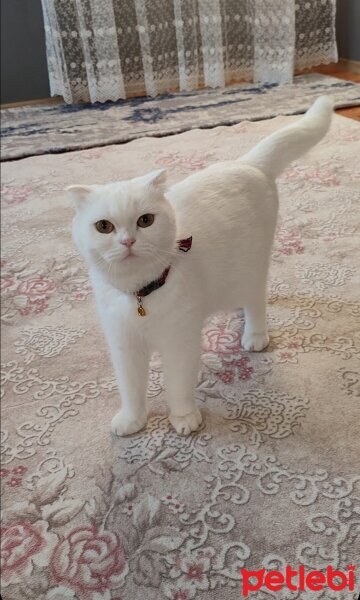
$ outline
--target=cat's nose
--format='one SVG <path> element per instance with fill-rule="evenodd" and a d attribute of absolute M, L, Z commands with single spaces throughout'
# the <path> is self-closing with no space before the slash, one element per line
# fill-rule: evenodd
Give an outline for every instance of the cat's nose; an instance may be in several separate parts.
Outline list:
<path fill-rule="evenodd" d="M 136 240 L 134 238 L 126 237 L 121 240 L 121 244 L 127 246 L 129 248 L 134 244 Z"/>

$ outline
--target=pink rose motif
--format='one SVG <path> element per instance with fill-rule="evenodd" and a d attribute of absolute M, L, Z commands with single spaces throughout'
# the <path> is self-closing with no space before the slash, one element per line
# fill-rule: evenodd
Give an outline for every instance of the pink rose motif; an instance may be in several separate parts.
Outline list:
<path fill-rule="evenodd" d="M 297 349 L 302 347 L 303 343 L 303 339 L 304 338 L 300 339 L 293 338 L 292 340 L 291 338 L 287 345 L 287 348 L 292 349 Z"/>
<path fill-rule="evenodd" d="M 42 300 L 46 299 L 49 295 L 55 291 L 56 287 L 55 281 L 53 279 L 40 275 L 31 278 L 20 283 L 17 289 L 18 294 L 27 296 L 31 300 Z"/>
<path fill-rule="evenodd" d="M 82 291 L 78 291 L 74 293 L 74 298 L 81 301 L 85 299 L 87 295 L 85 292 Z"/>
<path fill-rule="evenodd" d="M 195 153 L 192 153 L 188 155 L 182 155 L 178 153 L 169 153 L 159 157 L 156 161 L 156 164 L 170 168 L 176 167 L 181 169 L 186 172 L 190 171 L 195 171 L 206 167 L 208 163 L 212 156 L 211 154 L 205 154 L 203 155 Z"/>
<path fill-rule="evenodd" d="M 168 591 L 172 592 L 171 598 L 176 597 L 174 593 L 184 592 L 186 598 L 186 593 L 190 592 L 188 597 L 193 599 L 195 590 L 208 591 L 210 584 L 209 575 L 211 571 L 212 561 L 214 555 L 214 551 L 209 549 L 209 552 L 205 551 L 190 552 L 186 551 L 181 552 L 175 559 L 175 563 L 170 572 L 170 577 L 177 577 L 177 588 Z"/>
<path fill-rule="evenodd" d="M 188 567 L 186 574 L 186 579 L 191 581 L 192 580 L 198 581 L 200 582 L 203 580 L 204 576 L 204 569 L 202 564 L 201 563 L 197 564 L 193 563 L 194 564 L 189 564 Z"/>
<path fill-rule="evenodd" d="M 128 516 L 132 516 L 133 514 L 133 506 L 130 502 L 129 504 L 125 505 L 121 512 L 124 514 L 126 514 Z"/>
<path fill-rule="evenodd" d="M 232 371 L 226 370 L 228 371 L 226 371 L 222 373 L 221 372 L 217 373 L 217 375 L 222 382 L 223 380 L 223 383 L 228 384 L 233 383 L 234 377 L 234 375 Z"/>
<path fill-rule="evenodd" d="M 24 465 L 20 465 L 18 466 L 13 468 L 12 471 L 13 474 L 22 476 L 28 469 Z"/>
<path fill-rule="evenodd" d="M 2 186 L 1 194 L 6 204 L 11 205 L 16 205 L 26 201 L 29 195 L 31 188 L 24 186 L 18 186 L 14 187 L 6 186 Z"/>
<path fill-rule="evenodd" d="M 160 157 L 156 160 L 156 164 L 163 166 L 168 166 L 173 165 L 178 163 L 179 161 L 178 155 L 174 153 L 170 153 Z"/>
<path fill-rule="evenodd" d="M 18 477 L 13 477 L 5 483 L 11 487 L 17 487 L 22 484 L 22 479 Z"/>
<path fill-rule="evenodd" d="M 203 346 L 205 351 L 214 353 L 215 354 L 234 354 L 240 351 L 241 347 L 239 333 L 230 330 L 214 329 L 210 329 L 205 332 Z"/>
<path fill-rule="evenodd" d="M 318 184 L 333 187 L 340 185 L 340 183 L 334 171 L 336 168 L 326 167 L 322 164 L 321 168 L 311 167 L 295 167 L 288 169 L 282 174 L 281 179 L 285 181 L 297 181 L 306 180 L 314 184 Z"/>
<path fill-rule="evenodd" d="M 302 243 L 301 238 L 300 231 L 296 229 L 285 229 L 283 228 L 278 231 L 277 238 L 281 246 L 280 251 L 281 253 L 289 256 L 293 254 L 304 254 L 304 247 Z"/>
<path fill-rule="evenodd" d="M 253 372 L 253 368 L 251 367 L 247 367 L 242 369 L 239 375 L 239 379 L 245 381 L 251 379 L 252 374 Z"/>
<path fill-rule="evenodd" d="M 185 506 L 185 505 L 179 501 L 178 502 L 177 496 L 172 496 L 171 494 L 167 494 L 167 495 L 161 498 L 161 502 L 168 506 L 171 511 L 175 514 L 184 512 Z"/>
<path fill-rule="evenodd" d="M 49 556 L 57 540 L 56 535 L 47 531 L 48 527 L 48 523 L 44 521 L 40 521 L 33 523 L 26 521 L 21 522 L 17 522 L 1 527 L 1 554 L 2 576 L 3 585 L 7 586 L 10 584 L 22 583 L 25 577 L 31 574 L 34 566 L 44 567 L 48 565 L 49 560 Z"/>
<path fill-rule="evenodd" d="M 305 178 L 309 181 L 332 187 L 340 185 L 340 182 L 332 169 L 322 167 L 318 169 L 316 168 L 310 168 L 305 171 Z"/>
<path fill-rule="evenodd" d="M 0 469 L 0 477 L 3 478 L 7 477 L 9 475 L 10 471 L 6 469 Z"/>
<path fill-rule="evenodd" d="M 95 526 L 76 527 L 59 542 L 54 551 L 51 560 L 51 566 L 53 577 L 58 583 L 67 584 L 70 588 L 74 589 L 80 600 L 89 600 L 93 599 L 101 600 L 101 594 L 118 587 L 126 574 L 127 567 L 124 553 L 117 534 L 109 531 L 101 531 Z"/>
<path fill-rule="evenodd" d="M 188 170 L 192 171 L 196 171 L 204 168 L 208 165 L 207 164 L 208 155 L 198 156 L 194 155 L 196 154 L 192 154 L 184 157 L 183 162 L 184 166 L 188 168 Z"/>
<path fill-rule="evenodd" d="M 225 384 L 229 384 L 233 383 L 235 375 L 238 374 L 238 379 L 245 381 L 251 379 L 253 371 L 253 367 L 249 366 L 249 357 L 242 357 L 235 360 L 230 360 L 230 361 L 225 358 L 223 363 L 227 368 L 225 371 L 216 373 L 216 374 Z"/>
<path fill-rule="evenodd" d="M 14 285 L 15 281 L 15 277 L 11 276 L 3 276 L 5 277 L 1 277 L 0 290 L 2 291 L 6 289 L 10 288 Z"/>
<path fill-rule="evenodd" d="M 24 308 L 20 308 L 19 311 L 22 316 L 26 316 L 32 313 L 39 314 L 45 311 L 46 308 L 48 308 L 48 303 L 46 299 L 39 299 L 33 300 L 29 298 L 27 298 L 27 303 L 25 307 Z"/>
<path fill-rule="evenodd" d="M 82 301 L 86 299 L 92 291 L 92 289 L 90 285 L 84 285 L 84 286 L 80 288 L 76 288 L 73 293 L 73 297 L 75 300 Z"/>
<path fill-rule="evenodd" d="M 183 590 L 179 589 L 181 590 L 173 590 L 173 594 L 172 599 L 175 600 L 189 600 L 190 596 L 189 597 L 189 593 L 187 590 Z"/>
<path fill-rule="evenodd" d="M 34 313 L 37 314 L 39 314 L 45 311 L 45 310 L 48 306 L 48 302 L 44 299 L 38 299 L 34 300 L 30 300 L 30 302 L 34 309 Z"/>
<path fill-rule="evenodd" d="M 244 356 L 239 359 L 232 362 L 231 364 L 232 364 L 237 367 L 242 368 L 247 367 L 250 359 L 246 356 Z"/>
<path fill-rule="evenodd" d="M 284 363 L 287 362 L 296 364 L 298 361 L 295 350 L 285 350 L 278 353 L 278 359 L 280 363 Z"/>

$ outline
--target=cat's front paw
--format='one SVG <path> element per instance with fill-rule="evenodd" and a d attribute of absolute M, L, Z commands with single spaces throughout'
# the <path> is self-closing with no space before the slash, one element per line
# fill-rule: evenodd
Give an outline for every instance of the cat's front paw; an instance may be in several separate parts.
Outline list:
<path fill-rule="evenodd" d="M 269 336 L 266 331 L 262 333 L 244 333 L 242 340 L 242 346 L 245 351 L 260 351 L 267 347 L 269 343 Z"/>
<path fill-rule="evenodd" d="M 123 436 L 130 435 L 139 431 L 145 427 L 147 420 L 147 416 L 143 415 L 135 417 L 130 415 L 126 415 L 123 411 L 119 411 L 113 418 L 111 422 L 111 431 L 115 434 L 119 436 Z"/>
<path fill-rule="evenodd" d="M 169 417 L 170 422 L 178 434 L 186 436 L 199 428 L 202 422 L 202 417 L 200 411 L 195 407 L 194 411 L 183 416 L 177 416 L 170 414 Z"/>

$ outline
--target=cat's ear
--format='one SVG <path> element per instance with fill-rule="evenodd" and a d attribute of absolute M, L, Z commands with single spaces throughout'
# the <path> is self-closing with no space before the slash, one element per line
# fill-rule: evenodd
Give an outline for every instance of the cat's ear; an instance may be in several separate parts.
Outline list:
<path fill-rule="evenodd" d="M 152 187 L 162 193 L 165 191 L 167 175 L 166 169 L 160 169 L 151 172 L 147 174 L 141 178 L 144 184 Z"/>
<path fill-rule="evenodd" d="M 73 202 L 74 207 L 78 210 L 82 208 L 86 202 L 94 186 L 76 185 L 71 185 L 64 190 L 70 195 Z"/>

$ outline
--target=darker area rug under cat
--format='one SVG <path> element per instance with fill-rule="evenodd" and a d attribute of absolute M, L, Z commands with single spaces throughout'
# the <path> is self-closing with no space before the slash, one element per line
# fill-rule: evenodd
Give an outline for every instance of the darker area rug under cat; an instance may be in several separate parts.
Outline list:
<path fill-rule="evenodd" d="M 360 85 L 352 82 L 318 74 L 308 74 L 295 77 L 293 84 L 285 85 L 270 84 L 266 85 L 245 84 L 224 88 L 162 95 L 155 98 L 149 97 L 99 104 L 32 106 L 2 110 L 1 131 L 2 161 L 44 154 L 64 152 L 123 143 L 146 136 L 161 137 L 198 128 L 204 129 L 239 123 L 243 121 L 254 121 L 272 118 L 281 115 L 293 115 L 305 112 L 319 95 L 333 95 L 337 107 L 360 105 Z"/>

